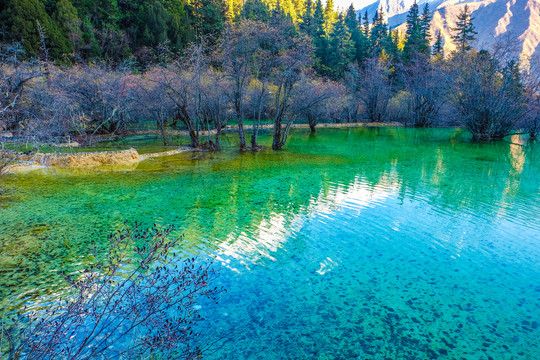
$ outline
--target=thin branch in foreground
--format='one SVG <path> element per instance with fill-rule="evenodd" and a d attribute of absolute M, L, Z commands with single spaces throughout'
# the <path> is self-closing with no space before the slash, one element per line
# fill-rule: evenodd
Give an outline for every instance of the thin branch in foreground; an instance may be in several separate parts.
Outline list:
<path fill-rule="evenodd" d="M 216 302 L 223 289 L 209 286 L 219 275 L 212 265 L 212 261 L 194 257 L 183 259 L 179 257 L 178 249 L 182 238 L 172 237 L 173 227 L 161 229 L 154 225 L 151 229 L 143 229 L 137 224 L 131 228 L 126 226 L 109 237 L 109 249 L 102 260 L 74 276 L 66 275 L 69 286 L 64 297 L 32 313 L 24 312 L 11 317 L 8 321 L 2 321 L 2 338 L 9 339 L 9 344 L 1 350 L 5 351 L 9 347 L 7 359 L 85 359 L 97 357 L 110 358 L 135 358 L 155 355 L 187 359 L 194 359 L 202 356 L 202 349 L 207 348 L 199 339 L 199 325 L 203 320 L 196 305 L 199 299 L 206 298 Z"/>

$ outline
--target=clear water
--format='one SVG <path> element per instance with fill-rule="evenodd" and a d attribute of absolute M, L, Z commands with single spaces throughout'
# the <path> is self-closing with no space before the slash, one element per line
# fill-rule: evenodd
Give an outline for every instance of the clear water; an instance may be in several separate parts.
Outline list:
<path fill-rule="evenodd" d="M 207 354 L 212 359 L 540 359 L 540 143 L 525 143 L 518 137 L 495 144 L 472 144 L 460 130 L 367 129 L 341 130 L 323 129 L 313 136 L 303 131 L 294 132 L 285 151 L 237 154 L 233 134 L 223 140 L 230 147 L 220 154 L 192 153 L 144 161 L 134 168 L 68 171 L 50 169 L 2 177 L 0 181 L 8 191 L 0 200 L 0 305 L 2 309 L 20 305 L 23 298 L 58 292 L 64 286 L 58 271 L 70 271 L 93 259 L 89 250 L 92 240 L 100 241 L 126 219 L 177 225 L 192 252 L 204 251 L 215 255 L 222 274 L 218 282 L 229 290 L 217 305 L 203 303 L 201 310 L 211 324 L 207 333 L 211 341 L 219 339 L 221 347 Z"/>

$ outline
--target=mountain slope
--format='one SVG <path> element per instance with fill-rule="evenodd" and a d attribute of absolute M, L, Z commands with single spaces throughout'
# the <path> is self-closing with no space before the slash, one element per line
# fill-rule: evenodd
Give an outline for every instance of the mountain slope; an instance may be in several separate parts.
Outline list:
<path fill-rule="evenodd" d="M 512 38 L 518 40 L 513 43 L 517 48 L 516 50 L 523 56 L 540 55 L 540 0 L 488 0 L 478 1 L 448 0 L 430 1 L 430 7 L 433 12 L 432 35 L 440 30 L 444 40 L 444 46 L 447 53 L 455 49 L 451 36 L 452 30 L 455 26 L 458 15 L 467 4 L 474 18 L 473 22 L 478 33 L 476 46 L 480 48 L 487 48 L 495 42 L 504 38 Z M 363 14 L 364 10 L 373 11 L 379 6 L 383 5 L 383 10 L 388 12 L 388 21 L 391 26 L 396 26 L 405 22 L 408 8 L 415 0 L 379 0 L 379 1 L 361 10 Z M 419 4 L 424 3 L 419 0 Z"/>
<path fill-rule="evenodd" d="M 485 0 L 480 2 L 467 3 L 472 13 L 473 20 L 477 33 L 477 48 L 487 48 L 495 42 L 504 38 L 513 39 L 518 52 L 523 56 L 540 55 L 540 0 Z M 456 49 L 451 39 L 451 30 L 455 25 L 458 15 L 466 4 L 449 4 L 443 3 L 434 12 L 432 24 L 432 34 L 439 30 L 444 38 L 446 52 Z"/>

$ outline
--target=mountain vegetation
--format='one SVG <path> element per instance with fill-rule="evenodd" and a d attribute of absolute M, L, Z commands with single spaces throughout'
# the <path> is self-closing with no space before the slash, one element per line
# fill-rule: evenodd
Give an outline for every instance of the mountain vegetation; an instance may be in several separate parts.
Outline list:
<path fill-rule="evenodd" d="M 188 132 L 191 146 L 219 150 L 221 133 L 232 126 L 238 129 L 240 150 L 259 150 L 258 135 L 265 122 L 272 123 L 273 149 L 278 150 L 285 146 L 293 122 L 304 121 L 314 131 L 318 122 L 400 122 L 408 126 L 458 125 L 467 127 L 477 141 L 499 139 L 518 129 L 536 135 L 538 126 L 538 73 L 532 60 L 525 64 L 502 43 L 488 50 L 474 49 L 476 34 L 474 20 L 466 6 L 461 13 L 452 37 L 458 50 L 445 55 L 442 33 L 431 34 L 432 13 L 427 3 L 421 8 L 414 2 L 408 13 L 405 32 L 388 27 L 382 8 L 371 19 L 365 11 L 360 17 L 352 5 L 342 13 L 336 13 L 330 0 L 323 6 L 322 0 L 248 0 L 244 3 L 234 0 L 165 0 L 133 2 L 110 0 L 97 1 L 74 0 L 47 1 L 33 0 L 5 0 L 0 3 L 0 16 L 3 24 L 0 72 L 0 130 L 37 139 L 76 138 L 83 142 L 91 142 L 95 135 L 117 136 L 152 120 L 165 145 L 170 143 L 169 129 L 182 129 Z"/>

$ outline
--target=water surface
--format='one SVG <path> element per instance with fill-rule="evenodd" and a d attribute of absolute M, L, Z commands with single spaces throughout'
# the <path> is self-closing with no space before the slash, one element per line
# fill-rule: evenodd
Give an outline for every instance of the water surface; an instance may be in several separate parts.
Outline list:
<path fill-rule="evenodd" d="M 9 191 L 0 200 L 0 307 L 18 306 L 24 297 L 37 298 L 45 294 L 59 292 L 64 285 L 59 271 L 72 271 L 93 259 L 91 242 L 103 244 L 104 236 L 127 220 L 176 225 L 185 238 L 190 252 L 204 251 L 216 255 L 221 272 L 218 282 L 229 290 L 217 305 L 203 303 L 201 311 L 212 323 L 209 337 L 224 339 L 223 347 L 209 354 L 209 359 L 491 359 L 539 359 L 540 351 L 540 147 L 516 137 L 496 144 L 472 144 L 461 130 L 367 129 L 339 130 L 321 129 L 314 137 L 303 131 L 294 131 L 285 151 L 237 154 L 233 134 L 222 141 L 229 147 L 222 153 L 190 153 L 144 161 L 133 168 L 71 171 L 48 169 L 3 177 L 0 181 Z"/>

